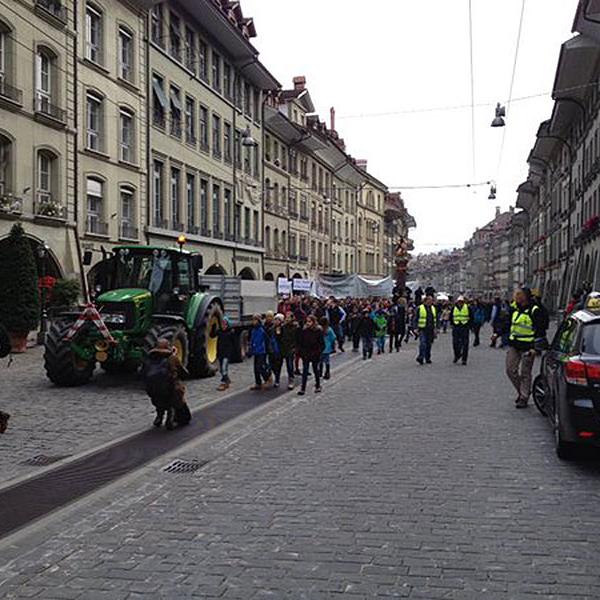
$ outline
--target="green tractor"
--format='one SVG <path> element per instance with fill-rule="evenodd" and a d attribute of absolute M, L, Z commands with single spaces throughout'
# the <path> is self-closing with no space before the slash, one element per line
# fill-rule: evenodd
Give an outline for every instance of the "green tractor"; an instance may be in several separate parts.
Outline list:
<path fill-rule="evenodd" d="M 154 347 L 159 339 L 169 339 L 192 377 L 206 377 L 214 375 L 218 366 L 215 332 L 220 326 L 224 308 L 220 298 L 201 291 L 197 274 L 202 267 L 202 256 L 179 249 L 142 246 L 119 246 L 98 265 L 95 302 L 99 312 L 114 341 L 110 344 L 92 322 L 87 322 L 69 342 L 65 339 L 80 314 L 64 313 L 53 320 L 46 337 L 44 360 L 47 376 L 54 384 L 62 386 L 76 386 L 87 383 L 98 363 L 106 372 L 134 372 L 140 367 L 148 351 Z"/>

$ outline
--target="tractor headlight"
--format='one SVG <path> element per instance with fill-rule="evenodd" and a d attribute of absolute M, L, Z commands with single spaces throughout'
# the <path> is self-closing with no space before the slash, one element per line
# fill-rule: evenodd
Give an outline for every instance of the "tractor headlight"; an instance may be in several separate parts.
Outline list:
<path fill-rule="evenodd" d="M 102 315 L 102 318 L 105 324 L 120 325 L 124 325 L 126 322 L 126 315 L 117 313 L 113 313 L 109 314 Z"/>

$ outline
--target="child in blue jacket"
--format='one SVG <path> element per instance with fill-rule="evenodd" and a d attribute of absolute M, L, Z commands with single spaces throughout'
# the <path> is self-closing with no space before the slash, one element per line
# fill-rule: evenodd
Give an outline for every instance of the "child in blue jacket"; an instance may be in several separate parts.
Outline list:
<path fill-rule="evenodd" d="M 335 352 L 335 348 L 337 337 L 334 331 L 330 326 L 327 318 L 323 317 L 319 322 L 323 330 L 324 346 L 319 366 L 319 374 L 326 380 L 330 379 L 330 355 Z M 325 368 L 325 374 L 322 373 Z"/>
<path fill-rule="evenodd" d="M 268 345 L 267 334 L 263 325 L 261 315 L 255 314 L 252 320 L 252 328 L 249 343 L 248 356 L 254 358 L 254 370 L 255 384 L 249 389 L 256 391 L 263 389 L 263 379 L 265 384 L 269 381 L 270 377 L 266 372 L 266 360 Z"/>

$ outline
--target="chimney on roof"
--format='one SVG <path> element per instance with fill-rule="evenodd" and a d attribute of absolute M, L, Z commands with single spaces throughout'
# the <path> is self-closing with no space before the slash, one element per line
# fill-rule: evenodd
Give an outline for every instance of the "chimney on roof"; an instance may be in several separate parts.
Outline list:
<path fill-rule="evenodd" d="M 297 76 L 293 78 L 294 89 L 297 90 L 304 90 L 306 85 L 306 77 L 304 76 Z"/>
<path fill-rule="evenodd" d="M 500 216 L 501 212 L 501 210 L 499 206 L 497 206 L 496 209 L 495 218 L 498 218 Z"/>
<path fill-rule="evenodd" d="M 368 171 L 367 170 L 368 161 L 365 159 L 356 159 L 356 166 L 360 169 L 364 171 Z"/>
<path fill-rule="evenodd" d="M 332 107 L 330 109 L 330 127 L 331 131 L 336 131 L 335 124 L 335 109 L 336 108 Z"/>

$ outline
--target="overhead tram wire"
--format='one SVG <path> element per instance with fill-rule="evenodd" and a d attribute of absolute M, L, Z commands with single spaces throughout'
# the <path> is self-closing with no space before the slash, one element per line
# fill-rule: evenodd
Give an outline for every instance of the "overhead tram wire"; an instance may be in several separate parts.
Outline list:
<path fill-rule="evenodd" d="M 470 64 L 471 103 L 471 135 L 472 157 L 472 175 L 474 179 L 476 176 L 476 148 L 475 125 L 475 99 L 474 76 L 474 61 L 473 36 L 472 0 L 468 0 L 469 32 Z"/>
<path fill-rule="evenodd" d="M 514 55 L 513 65 L 508 98 L 506 105 L 506 114 L 508 115 L 510 111 L 518 61 L 518 58 L 522 33 L 526 0 L 522 0 L 517 36 Z M 502 162 L 505 144 L 507 127 L 503 127 L 498 162 L 496 172 L 496 178 L 498 178 Z"/>

